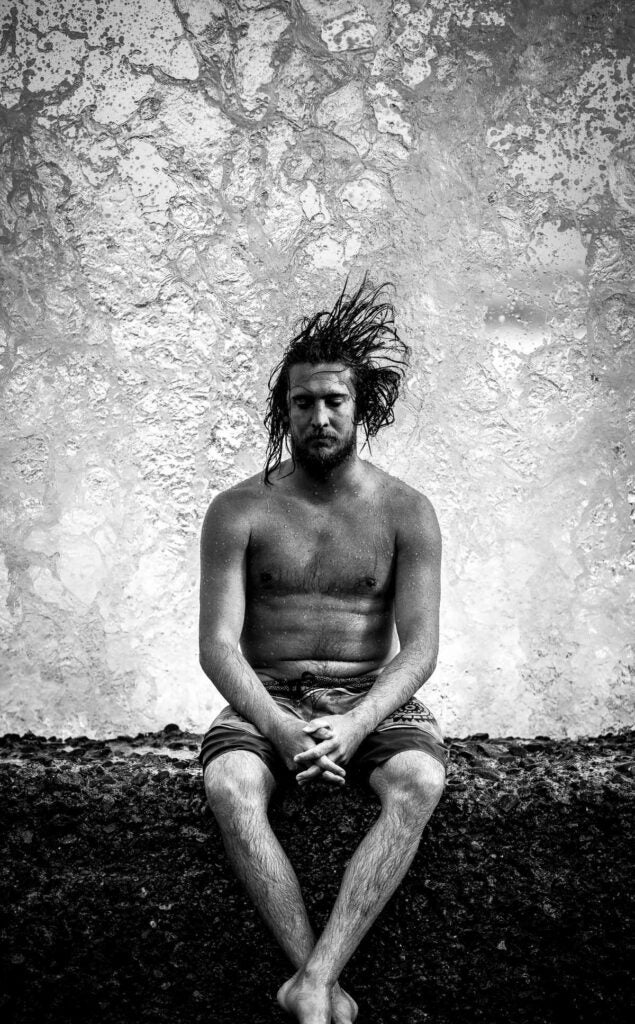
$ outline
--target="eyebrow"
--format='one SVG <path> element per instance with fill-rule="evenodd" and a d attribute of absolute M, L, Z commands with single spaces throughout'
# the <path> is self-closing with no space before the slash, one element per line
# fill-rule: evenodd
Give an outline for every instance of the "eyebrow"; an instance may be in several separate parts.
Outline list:
<path fill-rule="evenodd" d="M 318 383 L 324 383 L 324 386 L 332 388 L 343 388 L 350 394 L 350 386 L 351 382 L 344 380 L 335 380 L 332 379 L 328 382 L 318 381 Z M 293 390 L 297 388 L 304 388 L 308 390 L 306 382 L 313 382 L 313 381 L 317 375 L 312 374 L 303 377 L 294 384 L 289 383 L 289 390 Z"/>
<path fill-rule="evenodd" d="M 339 390 L 330 390 L 323 395 L 326 397 L 345 397 L 350 396 L 350 390 L 344 385 L 339 385 L 339 386 Z M 309 397 L 314 397 L 314 392 L 299 383 L 290 387 L 290 394 L 294 395 L 298 391 Z M 336 384 L 334 388 L 338 387 Z"/>

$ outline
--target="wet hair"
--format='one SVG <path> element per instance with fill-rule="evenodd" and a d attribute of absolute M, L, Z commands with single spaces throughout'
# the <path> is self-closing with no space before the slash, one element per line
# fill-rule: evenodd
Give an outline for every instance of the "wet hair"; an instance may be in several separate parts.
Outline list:
<path fill-rule="evenodd" d="M 383 427 L 394 422 L 393 407 L 397 399 L 408 363 L 410 351 L 395 329 L 393 304 L 382 297 L 383 289 L 393 287 L 389 281 L 376 288 L 370 287 L 366 274 L 355 292 L 346 295 L 348 280 L 331 311 L 322 311 L 300 321 L 298 333 L 293 337 L 270 377 L 265 426 L 269 433 L 264 479 L 269 484 L 271 474 L 281 465 L 283 449 L 288 432 L 289 367 L 301 363 L 317 364 L 338 362 L 351 369 L 355 387 L 356 422 L 363 427 L 366 443 Z"/>

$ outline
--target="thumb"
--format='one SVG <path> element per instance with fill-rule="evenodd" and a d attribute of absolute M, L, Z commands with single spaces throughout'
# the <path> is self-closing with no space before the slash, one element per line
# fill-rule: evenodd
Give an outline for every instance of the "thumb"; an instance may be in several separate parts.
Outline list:
<path fill-rule="evenodd" d="M 313 733 L 318 731 L 323 728 L 328 724 L 325 719 L 317 718 L 308 723 L 302 730 L 306 733 Z"/>

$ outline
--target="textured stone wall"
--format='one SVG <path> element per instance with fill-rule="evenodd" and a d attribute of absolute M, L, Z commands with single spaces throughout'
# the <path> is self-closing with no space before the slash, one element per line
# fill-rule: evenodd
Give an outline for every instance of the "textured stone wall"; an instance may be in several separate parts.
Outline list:
<path fill-rule="evenodd" d="M 412 370 L 396 425 L 377 439 L 372 458 L 428 493 L 438 510 L 445 539 L 442 654 L 427 697 L 450 733 L 582 734 L 620 727 L 629 717 L 633 627 L 633 551 L 628 542 L 635 497 L 632 430 L 635 190 L 633 8 L 626 0 L 334 0 L 234 0 L 15 0 L 2 7 L 0 216 L 3 488 L 0 617 L 4 653 L 1 729 L 100 734 L 158 727 L 171 719 L 200 730 L 220 701 L 198 667 L 196 641 L 197 547 L 201 520 L 212 494 L 261 467 L 265 445 L 261 422 L 267 375 L 298 315 L 331 303 L 347 273 L 393 279 L 402 332 L 414 350 Z"/>

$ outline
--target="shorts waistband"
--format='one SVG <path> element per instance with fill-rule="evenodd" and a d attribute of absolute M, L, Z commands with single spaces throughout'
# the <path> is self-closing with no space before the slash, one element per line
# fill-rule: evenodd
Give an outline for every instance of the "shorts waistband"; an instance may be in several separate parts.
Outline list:
<path fill-rule="evenodd" d="M 361 676 L 351 677 L 337 677 L 306 672 L 299 677 L 291 679 L 280 679 L 263 681 L 266 691 L 273 696 L 283 696 L 299 698 L 305 693 L 316 688 L 343 688 L 361 693 L 369 690 L 378 677 L 379 672 L 375 671 Z"/>

